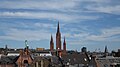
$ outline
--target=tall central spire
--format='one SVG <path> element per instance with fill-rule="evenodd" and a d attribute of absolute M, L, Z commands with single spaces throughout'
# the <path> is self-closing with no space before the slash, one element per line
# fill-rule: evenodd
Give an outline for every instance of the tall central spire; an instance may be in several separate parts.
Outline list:
<path fill-rule="evenodd" d="M 57 33 L 61 32 L 60 31 L 59 24 L 59 20 L 58 22 Z"/>
<path fill-rule="evenodd" d="M 57 50 L 61 50 L 61 35 L 59 25 L 59 20 L 58 23 L 56 36 L 56 48 Z"/>

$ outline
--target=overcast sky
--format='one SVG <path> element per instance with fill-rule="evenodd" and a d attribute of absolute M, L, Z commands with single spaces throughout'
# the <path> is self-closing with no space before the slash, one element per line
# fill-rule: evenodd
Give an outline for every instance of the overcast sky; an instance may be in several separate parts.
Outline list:
<path fill-rule="evenodd" d="M 4 47 L 7 44 L 9 48 L 24 48 L 25 46 L 23 41 L 28 40 L 28 45 L 29 43 L 30 48 L 42 47 L 48 49 L 49 47 L 50 36 L 51 34 L 53 35 L 54 43 L 55 44 L 56 39 L 55 39 L 57 28 L 58 20 L 60 23 L 60 28 L 62 39 L 62 43 L 63 41 L 64 36 L 66 37 L 67 49 L 72 50 L 76 50 L 81 51 L 79 50 L 83 47 L 88 47 L 86 48 L 90 51 L 104 51 L 105 46 L 107 45 L 109 50 L 109 51 L 114 50 L 116 50 L 120 48 L 120 1 L 118 0 L 0 0 L 0 47 Z"/>

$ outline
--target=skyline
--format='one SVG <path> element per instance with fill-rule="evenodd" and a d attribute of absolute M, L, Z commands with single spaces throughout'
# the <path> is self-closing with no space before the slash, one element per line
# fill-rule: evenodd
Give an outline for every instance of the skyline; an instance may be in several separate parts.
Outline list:
<path fill-rule="evenodd" d="M 65 35 L 66 39 L 66 42 L 68 51 L 69 50 L 76 50 L 80 51 L 82 47 L 88 47 L 86 48 L 90 51 L 94 51 L 97 49 L 103 52 L 105 47 L 107 44 L 109 52 L 113 50 L 118 51 L 116 50 L 120 48 L 120 7 L 119 0 L 114 1 L 112 0 L 106 0 L 108 1 L 100 0 L 90 0 L 92 1 L 86 0 L 64 0 L 60 1 L 52 0 L 48 0 L 44 1 L 40 0 L 23 0 L 19 1 L 15 0 L 1 0 L 0 5 L 0 47 L 4 47 L 7 43 L 8 47 L 15 48 L 23 48 L 24 46 L 24 41 L 27 40 L 30 47 L 31 48 L 41 47 L 46 48 L 48 49 L 50 44 L 49 45 L 50 41 L 51 34 L 53 35 L 54 45 L 56 41 L 55 35 L 57 31 L 57 26 L 58 20 L 60 24 L 61 39 L 63 45 L 63 40 Z"/>

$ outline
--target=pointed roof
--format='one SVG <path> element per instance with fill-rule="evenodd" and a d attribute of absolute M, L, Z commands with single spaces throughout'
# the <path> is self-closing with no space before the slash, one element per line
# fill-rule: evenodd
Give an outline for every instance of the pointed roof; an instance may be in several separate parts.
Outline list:
<path fill-rule="evenodd" d="M 62 43 L 66 44 L 66 41 L 64 36 L 64 42 Z"/>
<path fill-rule="evenodd" d="M 53 38 L 51 33 L 51 42 L 53 42 Z"/>
<path fill-rule="evenodd" d="M 58 22 L 57 31 L 57 33 L 60 32 L 59 24 L 59 20 Z"/>
<path fill-rule="evenodd" d="M 5 45 L 5 49 L 8 49 L 8 47 L 9 46 Z"/>
<path fill-rule="evenodd" d="M 107 46 L 105 46 L 105 53 L 109 52 L 108 51 Z"/>

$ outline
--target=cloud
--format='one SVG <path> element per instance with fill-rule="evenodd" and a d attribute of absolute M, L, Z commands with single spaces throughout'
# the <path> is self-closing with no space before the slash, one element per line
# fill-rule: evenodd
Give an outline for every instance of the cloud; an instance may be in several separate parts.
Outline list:
<path fill-rule="evenodd" d="M 16 17 L 19 18 L 23 18 L 36 19 L 50 19 L 55 20 L 68 21 L 72 21 L 79 20 L 77 21 L 82 20 L 86 20 L 84 19 L 91 20 L 97 19 L 100 17 L 96 16 L 86 16 L 82 15 L 84 16 L 72 15 L 62 13 L 58 13 L 44 12 L 36 12 L 38 13 L 34 12 L 0 12 L 0 17 L 9 17 L 13 18 L 11 17 L 16 18 Z"/>
<path fill-rule="evenodd" d="M 23 0 L 19 1 L 15 0 L 17 1 L 13 0 L 15 1 L 4 0 L 6 1 L 2 0 L 4 1 L 0 2 L 0 8 L 11 9 L 24 9 L 24 10 L 28 9 L 39 10 L 37 11 L 41 10 L 50 11 L 67 12 L 65 13 L 74 12 L 72 13 L 77 12 L 77 13 L 86 12 L 92 12 L 90 11 L 99 12 L 109 13 L 116 14 L 120 14 L 120 6 L 118 2 L 120 1 L 118 0 L 115 1 L 111 0 L 59 0 L 61 1 L 51 0 L 44 1 L 38 0 Z M 87 10 L 84 10 L 85 9 Z"/>
<path fill-rule="evenodd" d="M 120 40 L 119 36 L 120 34 L 120 30 L 119 32 L 120 28 L 120 27 L 113 27 L 109 29 L 107 28 L 105 28 L 97 31 L 101 32 L 98 34 L 100 35 L 95 35 L 95 32 L 91 34 L 90 32 L 86 31 L 84 31 L 80 33 L 63 33 L 64 36 L 66 36 L 67 40 L 68 43 L 72 45 L 77 45 L 90 44 L 97 44 L 98 42 L 101 43 L 108 44 L 110 42 L 119 42 Z"/>
<path fill-rule="evenodd" d="M 116 35 L 120 35 L 120 27 L 116 27 L 108 29 L 103 29 L 101 30 L 101 34 L 99 35 L 91 35 L 85 38 L 88 40 L 100 41 L 104 41 L 109 40 L 107 41 L 111 40 L 109 41 L 113 40 L 112 41 L 116 40 L 120 40 L 118 37 L 118 39 L 114 38 L 116 39 L 112 38 L 113 37 Z"/>
<path fill-rule="evenodd" d="M 93 11 L 106 13 L 115 14 L 120 14 L 120 5 L 116 5 L 118 6 L 97 6 L 99 7 L 94 6 L 90 6 L 86 7 L 88 10 L 92 10 Z"/>
<path fill-rule="evenodd" d="M 89 3 L 83 7 L 86 9 L 88 9 L 86 10 L 93 12 L 91 11 L 95 12 L 99 13 L 99 12 L 103 13 L 114 14 L 118 15 L 119 14 L 120 16 L 120 7 L 119 0 L 114 1 L 112 0 L 92 0 L 87 2 Z"/>
<path fill-rule="evenodd" d="M 63 33 L 63 35 L 69 38 L 73 38 L 78 39 L 76 38 L 80 39 L 88 36 L 90 34 L 88 33 L 81 33 L 77 34 L 73 33 L 74 34 L 70 33 Z"/>
<path fill-rule="evenodd" d="M 50 29 L 48 28 L 56 29 L 56 26 L 54 24 L 46 23 L 35 23 L 34 26 L 37 27 L 43 28 L 47 28 Z"/>
<path fill-rule="evenodd" d="M 9 29 L 9 30 L 5 32 L 5 35 L 1 35 L 0 38 L 0 39 L 5 40 L 13 40 L 24 41 L 26 39 L 32 41 L 34 41 L 39 40 L 37 41 L 41 40 L 48 39 L 46 40 L 50 39 L 50 32 L 49 32 L 42 30 L 26 30 L 12 29 L 13 28 Z"/>
<path fill-rule="evenodd" d="M 71 45 L 85 46 L 86 44 L 86 46 L 91 45 L 89 46 L 94 45 L 102 45 L 100 44 L 105 45 L 111 45 L 112 44 L 113 45 L 120 42 L 120 36 L 119 38 L 120 33 L 119 29 L 120 31 L 120 27 L 114 27 L 109 29 L 105 28 L 107 29 L 102 29 L 100 30 L 101 34 L 97 35 L 88 33 L 87 35 L 87 32 L 82 34 L 81 33 L 77 34 L 74 33 L 73 35 L 71 34 L 65 34 L 69 36 L 66 38 L 68 38 L 67 41 L 68 44 Z M 72 37 L 70 40 L 69 37 Z"/>
<path fill-rule="evenodd" d="M 55 25 L 53 24 L 48 23 L 34 22 L 30 23 L 32 22 L 29 23 L 16 21 L 15 23 L 1 23 L 0 28 L 0 29 L 2 33 L 2 35 L 0 32 L 0 40 L 9 40 L 20 41 L 24 41 L 25 39 L 28 40 L 33 41 L 46 40 L 50 40 L 50 35 L 52 34 L 55 40 L 55 32 L 50 31 L 54 29 L 56 32 L 56 23 Z"/>
<path fill-rule="evenodd" d="M 13 40 L 17 41 L 15 40 L 20 41 L 24 41 L 26 39 L 32 41 L 47 40 L 45 39 L 49 40 L 50 38 L 51 30 L 50 32 L 49 27 L 52 29 L 51 27 L 53 26 L 51 23 L 50 25 L 46 23 L 37 23 L 39 22 L 35 23 L 37 22 L 33 23 L 29 23 L 19 22 L 17 23 L 1 23 L 0 28 L 0 29 L 3 34 L 0 33 L 0 40 Z M 52 27 L 54 28 L 56 26 Z M 41 26 L 42 24 L 42 28 Z"/>
<path fill-rule="evenodd" d="M 81 45 L 88 44 L 87 40 L 85 43 L 85 41 L 81 41 L 79 40 L 77 41 L 66 41 L 71 45 Z"/>
<path fill-rule="evenodd" d="M 70 9 L 74 7 L 75 7 L 76 3 L 75 2 L 71 0 L 72 1 L 67 0 L 61 1 L 49 0 L 45 1 L 37 0 L 33 1 L 35 0 L 23 0 L 19 1 L 2 1 L 2 3 L 0 3 L 1 4 L 0 7 L 3 8 L 17 9 L 35 9 L 48 10 L 61 10 L 59 11 Z"/>
<path fill-rule="evenodd" d="M 104 0 L 86 0 L 84 1 L 90 2 L 101 3 L 108 3 L 112 1 L 110 0 L 106 0 L 108 1 Z"/>
<path fill-rule="evenodd" d="M 46 40 L 50 40 L 50 35 L 52 35 L 50 34 L 55 35 L 55 33 L 54 33 L 50 30 L 56 29 L 56 25 L 47 23 L 35 22 L 30 23 L 32 22 L 28 23 L 30 22 L 17 22 L 19 23 L 14 22 L 12 23 L 1 23 L 0 28 L 0 29 L 2 33 L 2 35 L 0 32 L 0 40 L 7 40 L 22 41 L 26 40 L 33 41 Z M 54 36 L 52 37 L 56 38 Z"/>

